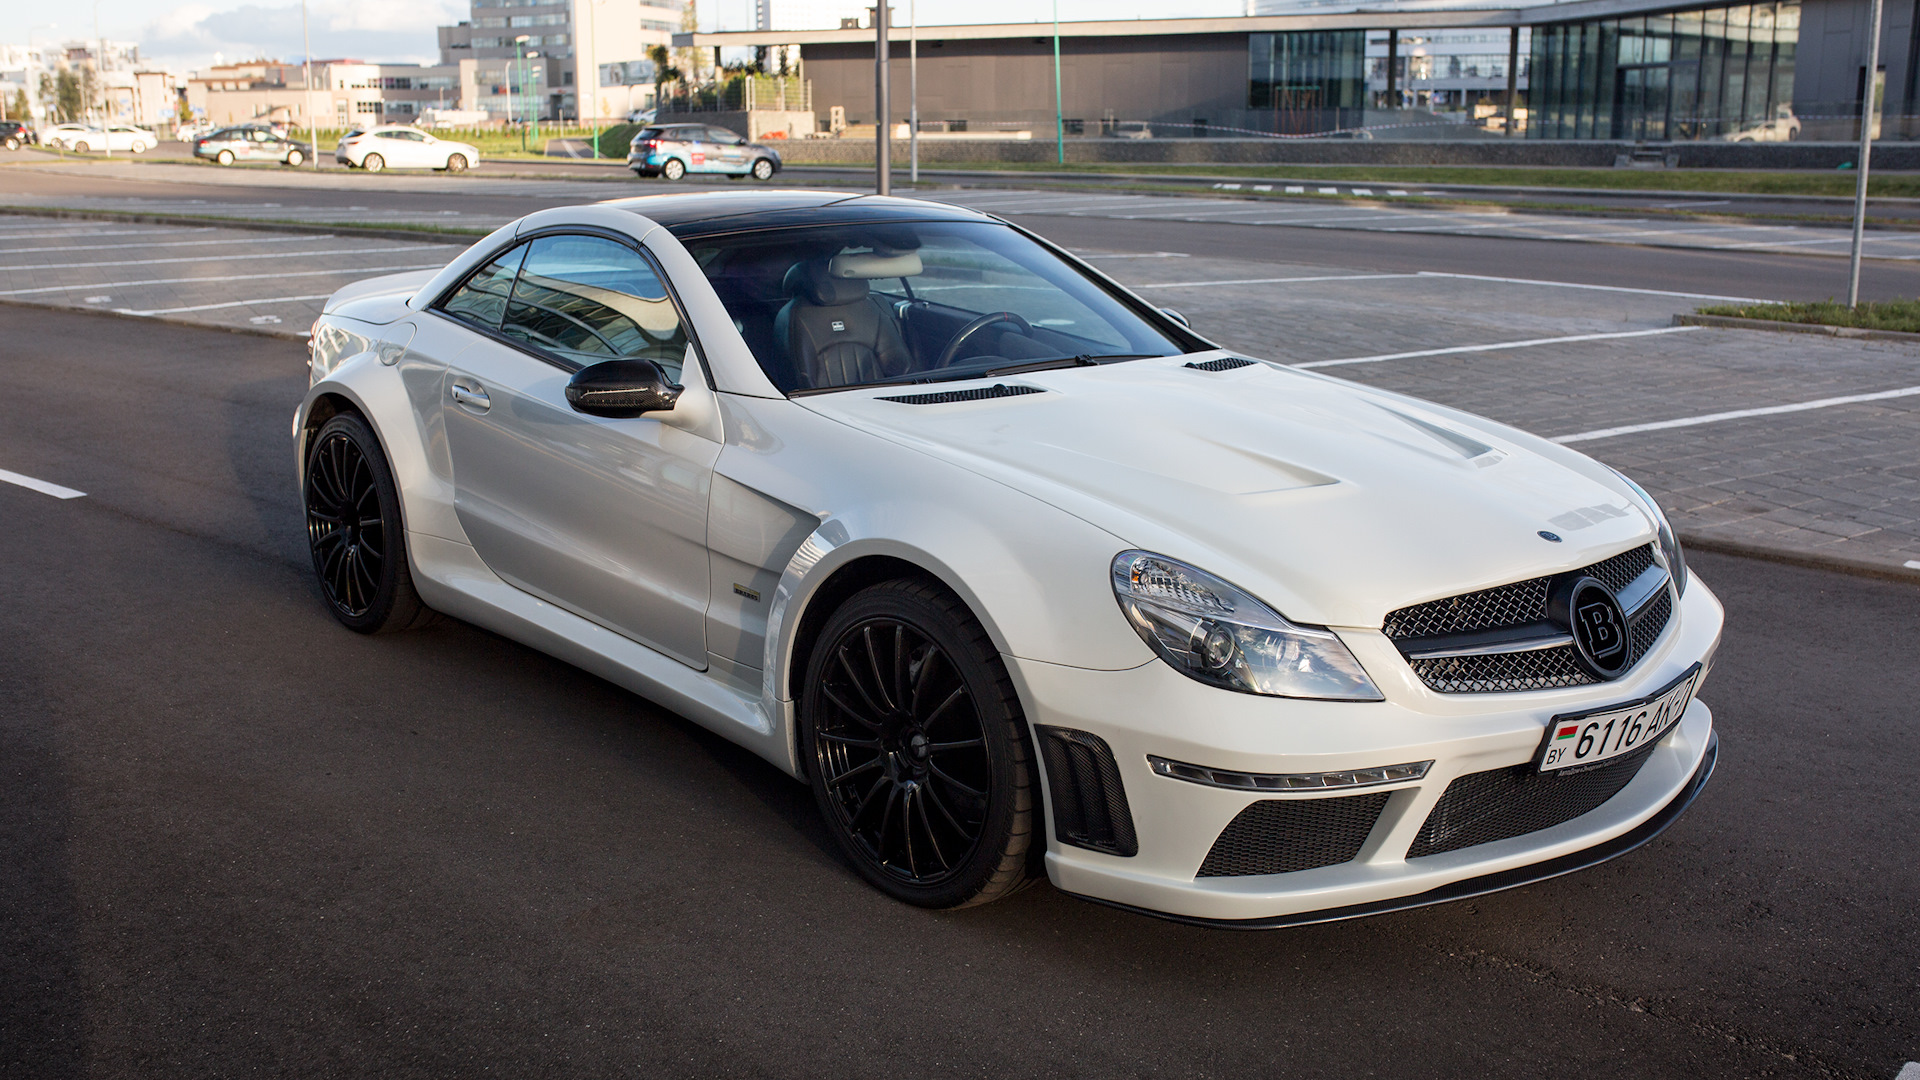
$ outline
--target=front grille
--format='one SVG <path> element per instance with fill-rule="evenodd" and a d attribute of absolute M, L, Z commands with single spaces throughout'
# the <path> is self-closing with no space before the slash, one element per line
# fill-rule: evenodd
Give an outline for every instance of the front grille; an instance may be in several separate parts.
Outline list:
<path fill-rule="evenodd" d="M 1122 782 L 1112 753 L 1106 742 L 1092 733 L 1057 727 L 1037 726 L 1046 769 L 1056 838 L 1063 843 L 1128 858 L 1138 853 L 1138 844 Z"/>
<path fill-rule="evenodd" d="M 1204 362 L 1188 362 L 1184 366 L 1190 369 L 1211 372 L 1218 372 L 1250 366 L 1254 366 L 1255 361 L 1231 357 L 1226 357 Z"/>
<path fill-rule="evenodd" d="M 1598 808 L 1631 782 L 1659 744 L 1650 743 L 1633 752 L 1600 765 L 1558 773 L 1539 773 L 1532 762 L 1458 777 L 1447 788 L 1424 823 L 1408 852 L 1409 860 L 1519 836 L 1564 823 Z"/>
<path fill-rule="evenodd" d="M 1199 871 L 1197 877 L 1241 876 L 1286 873 L 1349 862 L 1357 856 L 1392 793 L 1380 793 L 1332 798 L 1259 801 L 1247 806 L 1234 818 L 1215 841 Z"/>
<path fill-rule="evenodd" d="M 1530 626 L 1548 619 L 1548 595 L 1555 576 L 1545 576 L 1398 609 L 1387 616 L 1382 629 L 1395 643 L 1427 637 Z M 1428 687 L 1440 693 L 1480 693 L 1511 692 L 1586 685 L 1600 681 L 1579 667 L 1571 644 L 1550 649 L 1407 661 Z M 1647 544 L 1574 571 L 1596 578 L 1617 594 L 1654 563 L 1653 546 Z M 1670 594 L 1663 588 L 1648 605 L 1629 633 L 1629 669 L 1649 651 L 1673 614 Z"/>
<path fill-rule="evenodd" d="M 1045 392 L 1041 388 L 1027 385 L 1014 385 L 996 384 L 990 387 L 881 397 L 877 400 L 917 405 L 923 405 L 964 402 L 1025 395 Z"/>

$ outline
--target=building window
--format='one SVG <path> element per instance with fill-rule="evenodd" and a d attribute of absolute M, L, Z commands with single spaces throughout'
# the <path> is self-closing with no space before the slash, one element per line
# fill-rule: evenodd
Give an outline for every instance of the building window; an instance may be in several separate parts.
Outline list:
<path fill-rule="evenodd" d="M 1248 106 L 1259 118 L 1263 129 L 1278 134 L 1310 134 L 1361 126 L 1365 95 L 1365 30 L 1258 33 L 1249 35 L 1250 64 Z M 1204 120 L 1194 121 L 1195 137 L 1204 137 Z"/>
<path fill-rule="evenodd" d="M 381 111 L 381 102 L 376 101 L 359 101 L 355 102 L 355 111 L 359 114 L 371 114 L 378 115 Z"/>
<path fill-rule="evenodd" d="M 1552 24 L 1534 29 L 1529 92 L 1530 137 L 1668 141 L 1710 139 L 1782 141 L 1801 131 L 1792 104 L 1800 15 L 1799 0 L 1708 8 L 1626 18 Z M 1840 139 L 1858 135 L 1839 131 Z"/>

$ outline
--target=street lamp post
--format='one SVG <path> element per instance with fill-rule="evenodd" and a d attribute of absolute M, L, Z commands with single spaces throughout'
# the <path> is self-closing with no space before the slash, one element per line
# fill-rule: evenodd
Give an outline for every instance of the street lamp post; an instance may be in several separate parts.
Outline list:
<path fill-rule="evenodd" d="M 909 119 L 910 181 L 917 185 L 919 169 L 917 138 L 919 122 L 917 107 L 917 21 L 916 0 L 909 0 L 910 36 L 910 96 Z"/>
<path fill-rule="evenodd" d="M 101 35 L 99 25 L 99 0 L 94 0 L 93 11 L 94 27 L 98 52 L 95 59 L 95 73 L 96 93 L 104 86 L 105 57 L 106 52 L 104 39 Z M 111 145 L 112 129 L 111 120 L 106 115 L 107 111 L 103 104 L 102 111 L 103 126 L 102 141 L 106 158 L 111 158 Z"/>
<path fill-rule="evenodd" d="M 875 70 L 876 138 L 876 193 L 883 196 L 890 194 L 890 111 L 889 4 L 890 0 L 876 0 L 873 19 L 876 36 Z"/>
<path fill-rule="evenodd" d="M 307 0 L 301 0 L 303 43 L 303 75 L 305 104 L 312 144 L 313 167 L 317 172 L 320 168 L 320 142 L 317 125 L 317 115 L 313 109 L 311 47 L 308 19 Z"/>
<path fill-rule="evenodd" d="M 1058 11 L 1058 0 L 1053 1 L 1053 68 L 1056 104 L 1056 140 L 1057 160 L 1059 164 L 1064 164 L 1064 134 L 1061 81 L 1060 41 Z"/>
<path fill-rule="evenodd" d="M 1859 154 L 1857 165 L 1856 191 L 1848 283 L 1848 305 L 1850 309 L 1858 306 L 1863 236 L 1874 120 L 1878 113 L 1876 89 L 1882 22 L 1882 0 L 1871 0 L 1869 45 L 1865 63 Z"/>
<path fill-rule="evenodd" d="M 526 92 L 526 53 L 525 46 L 529 39 L 528 35 L 519 35 L 514 38 L 516 50 L 516 72 L 518 76 L 518 92 L 514 97 L 524 99 Z M 522 152 L 527 153 L 527 128 L 523 123 L 522 132 Z M 512 100 L 510 99 L 510 117 L 514 111 Z"/>

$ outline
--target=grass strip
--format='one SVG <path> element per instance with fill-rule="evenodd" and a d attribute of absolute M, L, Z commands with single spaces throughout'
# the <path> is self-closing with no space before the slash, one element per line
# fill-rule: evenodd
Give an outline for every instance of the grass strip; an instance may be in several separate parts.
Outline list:
<path fill-rule="evenodd" d="M 940 171 L 1075 172 L 1091 174 L 1186 175 L 1195 174 L 1263 180 L 1291 180 L 1307 183 L 1337 181 L 1403 186 L 1455 184 L 1501 187 L 1578 188 L 1627 191 L 1643 190 L 1774 195 L 1853 196 L 1856 182 L 1853 171 L 1689 170 L 1647 170 L 1484 166 L 1407 166 L 1193 163 L 1104 163 L 922 162 L 923 169 Z M 1920 174 L 1876 173 L 1869 180 L 1869 196 L 1920 198 Z M 833 165 L 837 163 L 794 160 L 791 165 Z M 839 167 L 872 166 L 863 161 Z"/>
<path fill-rule="evenodd" d="M 1915 333 L 1920 331 L 1920 300 L 1906 299 L 1863 303 L 1854 309 L 1828 298 L 1821 301 L 1709 306 L 1697 309 L 1698 314 L 1772 321 Z"/>

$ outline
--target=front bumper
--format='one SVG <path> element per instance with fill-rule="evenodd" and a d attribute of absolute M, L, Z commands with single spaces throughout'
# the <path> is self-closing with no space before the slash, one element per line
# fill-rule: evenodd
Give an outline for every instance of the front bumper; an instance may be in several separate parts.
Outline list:
<path fill-rule="evenodd" d="M 1265 926 L 1317 921 L 1454 899 L 1571 871 L 1636 847 L 1677 817 L 1710 774 L 1716 740 L 1710 708 L 1696 699 L 1625 787 L 1590 812 L 1539 831 L 1409 860 L 1408 850 L 1449 784 L 1458 777 L 1530 762 L 1551 717 L 1637 699 L 1669 683 L 1695 662 L 1710 661 L 1718 643 L 1723 614 L 1716 598 L 1695 579 L 1662 637 L 1629 675 L 1611 683 L 1526 693 L 1445 696 L 1425 689 L 1377 631 L 1340 631 L 1388 698 L 1375 704 L 1267 698 L 1221 691 L 1190 680 L 1158 660 L 1126 671 L 1096 671 L 1012 658 L 1006 660 L 1033 723 L 1091 732 L 1111 747 L 1137 838 L 1138 853 L 1125 858 L 1063 843 L 1050 824 L 1047 872 L 1058 889 L 1092 899 L 1187 920 Z M 1241 811 L 1263 800 L 1335 798 L 1365 792 L 1389 792 L 1384 808 L 1352 861 L 1289 873 L 1200 877 L 1198 873 L 1215 841 Z M 1211 787 L 1153 773 L 1148 755 L 1214 768 L 1265 774 L 1311 773 L 1433 761 L 1424 778 L 1353 790 L 1258 792 Z"/>

